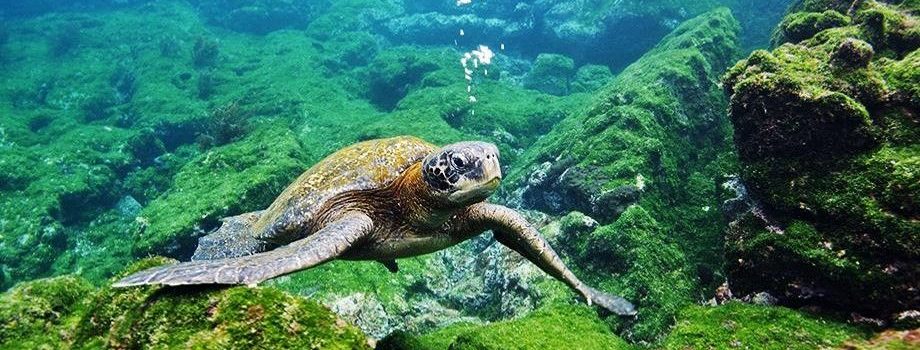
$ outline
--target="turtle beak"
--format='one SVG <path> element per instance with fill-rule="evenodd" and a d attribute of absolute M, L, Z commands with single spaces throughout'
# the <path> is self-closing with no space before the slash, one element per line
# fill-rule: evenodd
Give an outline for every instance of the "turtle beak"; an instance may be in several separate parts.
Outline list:
<path fill-rule="evenodd" d="M 502 177 L 500 166 L 497 157 L 492 157 L 483 160 L 483 174 L 482 179 L 486 181 L 481 183 L 481 188 L 490 192 L 494 192 L 500 184 Z"/>

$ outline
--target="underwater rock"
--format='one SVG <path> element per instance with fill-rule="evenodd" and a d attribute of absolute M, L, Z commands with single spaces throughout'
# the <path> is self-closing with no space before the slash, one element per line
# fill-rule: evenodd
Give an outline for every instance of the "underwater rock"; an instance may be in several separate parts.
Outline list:
<path fill-rule="evenodd" d="M 303 29 L 323 10 L 329 7 L 329 1 L 271 1 L 261 0 L 244 2 L 225 0 L 194 0 L 203 15 L 208 22 L 232 30 L 245 33 L 264 34 L 281 29 Z"/>
<path fill-rule="evenodd" d="M 563 299 L 569 300 L 575 297 L 562 286 L 517 253 L 495 242 L 490 235 L 485 235 L 426 256 L 399 260 L 399 273 L 391 273 L 378 262 L 358 262 L 350 261 L 334 262 L 293 275 L 276 279 L 272 285 L 297 294 L 307 294 L 335 310 L 344 310 L 343 318 L 358 325 L 364 332 L 378 339 L 394 331 L 417 333 L 429 332 L 458 322 L 481 323 L 509 318 L 528 313 L 546 301 L 543 285 L 552 285 L 562 288 Z M 544 216 L 531 212 L 524 212 L 525 217 L 539 226 L 547 220 Z"/>
<path fill-rule="evenodd" d="M 123 130 L 98 126 L 75 126 L 56 134 L 52 142 L 45 147 L 37 148 L 6 144 L 0 154 L 0 179 L 9 179 L 11 183 L 0 186 L 0 259 L 1 289 L 5 289 L 20 281 L 48 276 L 57 257 L 68 248 L 69 234 L 66 226 L 85 224 L 101 213 L 110 209 L 121 196 L 117 180 L 134 162 L 124 142 L 131 133 Z"/>
<path fill-rule="evenodd" d="M 570 58 L 556 54 L 540 54 L 536 58 L 530 71 L 524 80 L 524 87 L 533 89 L 554 95 L 565 95 L 569 93 L 571 81 L 575 73 L 574 61 Z"/>
<path fill-rule="evenodd" d="M 116 203 L 115 208 L 118 213 L 124 217 L 131 218 L 133 219 L 135 217 L 141 212 L 142 206 L 136 199 L 129 195 L 123 197 Z"/>
<path fill-rule="evenodd" d="M 723 188 L 731 192 L 734 196 L 723 201 L 720 207 L 725 217 L 730 221 L 734 221 L 746 213 L 753 208 L 754 204 L 750 197 L 746 187 L 737 175 L 733 175 L 726 181 L 722 185 Z"/>
<path fill-rule="evenodd" d="M 594 92 L 607 85 L 614 77 L 609 68 L 601 65 L 593 65 L 589 64 L 583 66 L 578 69 L 571 84 L 571 92 L 575 93 L 584 92 Z"/>
<path fill-rule="evenodd" d="M 437 252 L 428 263 L 428 272 L 424 281 L 425 290 L 437 301 L 467 315 L 473 316 L 480 320 L 496 320 L 523 314 L 533 310 L 541 300 L 540 292 L 534 284 L 547 276 L 534 265 L 515 252 L 505 248 L 494 240 L 491 235 L 484 235 L 473 239 L 460 245 L 456 248 Z M 534 222 L 539 225 L 540 220 Z"/>
<path fill-rule="evenodd" d="M 331 310 L 344 319 L 348 320 L 354 324 L 371 337 L 377 339 L 383 338 L 392 331 L 394 326 L 390 324 L 400 321 L 389 316 L 384 309 L 382 304 L 375 298 L 364 293 L 354 293 L 335 300 L 330 306 Z"/>
<path fill-rule="evenodd" d="M 871 45 L 864 41 L 852 38 L 848 38 L 841 42 L 832 55 L 832 61 L 835 66 L 852 69 L 859 68 L 866 68 L 873 58 L 874 51 Z"/>
<path fill-rule="evenodd" d="M 539 27 L 544 31 L 526 49 L 563 53 L 583 62 L 606 65 L 618 70 L 641 56 L 682 22 L 718 6 L 716 1 L 703 1 L 694 3 L 678 2 L 661 2 L 653 4 L 640 1 L 623 1 L 587 4 L 583 2 L 570 0 L 539 0 L 534 2 L 533 12 L 540 23 Z M 586 11 L 586 6 L 591 6 L 590 10 Z"/>
<path fill-rule="evenodd" d="M 558 232 L 553 235 L 547 235 L 547 238 L 559 242 L 560 247 L 568 248 L 576 245 L 580 242 L 586 240 L 588 236 L 599 226 L 599 223 L 591 217 L 577 211 L 573 211 L 559 219 L 559 223 Z"/>
<path fill-rule="evenodd" d="M 452 39 L 462 40 L 468 35 L 472 38 L 505 38 L 521 36 L 520 31 L 531 28 L 522 28 L 515 23 L 509 23 L 501 18 L 482 18 L 471 14 L 455 15 L 450 15 L 434 12 L 411 14 L 407 16 L 391 19 L 384 24 L 387 36 L 398 42 L 408 42 L 420 44 L 442 44 L 449 43 Z M 463 37 L 458 34 L 458 29 L 463 29 Z"/>
<path fill-rule="evenodd" d="M 368 81 L 367 94 L 368 99 L 374 104 L 385 110 L 391 110 L 396 107 L 397 103 L 409 93 L 410 89 L 420 84 L 427 74 L 448 67 L 452 67 L 456 64 L 446 55 L 442 52 L 433 50 L 420 50 L 409 47 L 391 49 L 380 53 L 370 64 L 365 77 Z"/>
<path fill-rule="evenodd" d="M 829 10 L 822 12 L 796 12 L 786 16 L 780 24 L 778 29 L 772 40 L 773 46 L 778 46 L 783 43 L 788 42 L 796 43 L 802 40 L 809 38 L 822 31 L 831 28 L 844 26 L 850 23 L 850 18 L 834 10 Z"/>
<path fill-rule="evenodd" d="M 93 292 L 93 287 L 86 281 L 77 277 L 63 276 L 26 282 L 0 295 L 0 347 L 9 348 L 38 348 L 43 346 L 53 348 L 63 348 L 65 341 L 58 332 L 65 330 L 72 331 L 78 319 L 74 314 L 85 309 L 88 295 Z"/>
<path fill-rule="evenodd" d="M 220 57 L 219 44 L 215 39 L 203 36 L 199 36 L 196 40 L 192 49 L 192 62 L 195 67 L 201 69 L 211 68 L 217 64 Z"/>
<path fill-rule="evenodd" d="M 30 348 L 49 347 L 59 349 L 109 348 L 216 348 L 229 349 L 274 348 L 370 349 L 365 336 L 355 327 L 341 320 L 330 311 L 316 302 L 279 291 L 273 288 L 223 287 L 181 288 L 152 287 L 113 289 L 107 286 L 96 289 L 78 277 L 65 276 L 23 283 L 0 296 L 0 348 Z M 162 258 L 151 258 L 137 262 L 119 276 L 124 276 L 134 271 L 173 262 Z"/>
<path fill-rule="evenodd" d="M 462 46 L 479 44 L 473 41 L 488 38 L 506 43 L 510 52 L 532 57 L 545 52 L 559 53 L 573 58 L 580 63 L 605 65 L 617 71 L 639 58 L 682 22 L 719 6 L 730 6 L 735 15 L 743 19 L 745 47 L 758 47 L 767 43 L 772 28 L 780 18 L 790 0 L 765 0 L 754 3 L 725 0 L 708 0 L 691 2 L 667 1 L 652 3 L 634 0 L 599 2 L 588 2 L 573 0 L 524 0 L 522 1 L 473 3 L 459 8 L 448 2 L 427 4 L 405 3 L 404 13 L 394 14 L 383 23 L 386 37 L 394 42 L 430 45 L 435 44 L 449 45 L 455 42 Z M 459 35 L 458 29 L 463 29 L 464 35 Z"/>
<path fill-rule="evenodd" d="M 918 29 L 910 11 L 917 12 L 917 5 L 891 5 L 875 1 L 829 1 L 824 5 L 808 2 L 786 18 L 780 29 L 796 44 L 786 43 L 770 52 L 758 50 L 729 70 L 723 82 L 731 102 L 730 117 L 735 128 L 734 139 L 741 162 L 741 177 L 760 209 L 747 212 L 730 225 L 726 238 L 727 277 L 736 296 L 765 292 L 776 297 L 782 305 L 812 305 L 827 309 L 891 322 L 899 313 L 920 308 L 920 291 L 915 286 L 920 277 L 920 248 L 917 199 L 920 195 L 920 174 L 912 170 L 920 166 L 920 130 L 916 118 L 920 69 L 920 42 L 905 47 L 906 38 Z M 832 25 L 807 24 L 808 31 L 790 30 L 791 26 L 817 14 L 834 17 Z"/>
<path fill-rule="evenodd" d="M 160 156 L 167 153 L 165 146 L 153 128 L 141 128 L 138 132 L 127 141 L 127 147 L 134 158 L 142 165 L 151 165 Z"/>
<path fill-rule="evenodd" d="M 522 191 L 522 205 L 526 207 L 544 211 L 549 213 L 560 214 L 573 210 L 583 211 L 605 222 L 613 221 L 630 205 L 639 201 L 641 191 L 634 185 L 622 185 L 609 190 L 598 192 L 598 188 L 603 186 L 604 180 L 593 178 L 598 171 L 589 166 L 585 170 L 578 166 L 565 167 L 572 160 L 563 159 L 555 163 L 545 162 L 534 169 Z"/>
<path fill-rule="evenodd" d="M 324 65 L 332 71 L 347 71 L 355 67 L 367 65 L 379 52 L 382 45 L 379 38 L 371 33 L 363 32 L 347 32 L 332 38 L 332 40 L 322 47 L 330 53 L 330 57 L 324 60 Z"/>

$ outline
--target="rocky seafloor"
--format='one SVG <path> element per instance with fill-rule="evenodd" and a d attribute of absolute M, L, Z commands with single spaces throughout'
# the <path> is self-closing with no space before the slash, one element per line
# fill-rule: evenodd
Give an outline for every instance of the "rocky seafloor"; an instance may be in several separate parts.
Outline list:
<path fill-rule="evenodd" d="M 264 348 L 495 349 L 719 349 L 910 349 L 920 346 L 920 21 L 920 3 L 914 0 L 690 1 L 589 1 L 549 0 L 471 3 L 383 0 L 299 1 L 44 1 L 3 3 L 0 14 L 0 289 L 0 349 Z M 499 145 L 506 179 L 493 200 L 520 210 L 541 230 L 575 273 L 591 284 L 636 303 L 636 317 L 609 316 L 583 304 L 571 291 L 486 235 L 441 252 L 400 261 L 400 272 L 392 273 L 376 262 L 333 262 L 252 287 L 110 288 L 112 281 L 134 270 L 190 258 L 198 238 L 216 227 L 222 217 L 264 208 L 302 171 L 335 150 L 361 140 L 407 134 L 441 144 L 474 138 Z M 490 67 L 472 72 L 472 104 L 460 57 L 479 44 L 488 44 L 497 54 Z"/>

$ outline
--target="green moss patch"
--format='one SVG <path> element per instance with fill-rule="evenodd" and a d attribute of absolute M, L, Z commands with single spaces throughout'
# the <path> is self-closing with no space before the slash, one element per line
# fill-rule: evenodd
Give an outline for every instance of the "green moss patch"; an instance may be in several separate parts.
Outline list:
<path fill-rule="evenodd" d="M 721 306 L 693 306 L 681 311 L 674 328 L 660 346 L 665 349 L 755 348 L 760 349 L 803 349 L 830 348 L 841 346 L 845 341 L 861 339 L 867 334 L 861 329 L 801 312 L 780 307 L 760 306 L 732 302 Z"/>

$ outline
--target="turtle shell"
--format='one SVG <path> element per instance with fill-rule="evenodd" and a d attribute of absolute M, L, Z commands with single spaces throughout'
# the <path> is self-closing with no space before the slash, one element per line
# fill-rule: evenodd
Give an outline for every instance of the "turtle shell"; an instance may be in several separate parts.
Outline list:
<path fill-rule="evenodd" d="M 407 169 L 438 148 L 434 145 L 415 137 L 401 136 L 389 138 L 370 140 L 354 144 L 339 150 L 325 158 L 303 173 L 279 195 L 255 224 L 253 228 L 253 234 L 260 239 L 283 244 L 300 238 L 312 232 L 317 213 L 334 197 L 347 191 L 359 191 L 380 188 L 393 182 Z"/>

